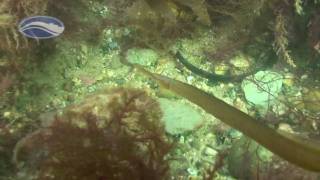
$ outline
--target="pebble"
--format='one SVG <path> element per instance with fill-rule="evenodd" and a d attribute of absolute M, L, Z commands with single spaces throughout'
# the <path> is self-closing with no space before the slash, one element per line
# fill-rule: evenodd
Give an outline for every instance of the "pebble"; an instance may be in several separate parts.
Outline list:
<path fill-rule="evenodd" d="M 193 76 L 189 76 L 188 75 L 187 80 L 188 83 L 192 83 L 192 82 L 194 78 Z"/>
<path fill-rule="evenodd" d="M 278 129 L 279 130 L 286 131 L 284 132 L 294 133 L 294 132 L 289 124 L 285 123 L 280 123 Z"/>
<path fill-rule="evenodd" d="M 198 174 L 198 170 L 194 168 L 188 168 L 187 170 L 189 174 L 189 175 L 193 176 L 197 176 Z"/>
<path fill-rule="evenodd" d="M 7 111 L 3 113 L 3 117 L 8 118 L 10 115 L 11 117 L 11 112 Z"/>
<path fill-rule="evenodd" d="M 301 80 L 307 79 L 309 77 L 307 76 L 309 75 L 305 74 L 301 76 Z"/>
<path fill-rule="evenodd" d="M 216 156 L 218 153 L 216 150 L 210 147 L 206 147 L 204 150 L 204 153 L 209 156 Z"/>

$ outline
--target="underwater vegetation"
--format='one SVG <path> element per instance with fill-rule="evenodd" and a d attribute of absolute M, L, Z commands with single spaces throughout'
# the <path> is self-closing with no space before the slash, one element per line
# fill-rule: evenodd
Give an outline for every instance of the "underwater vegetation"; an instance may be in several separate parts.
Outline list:
<path fill-rule="evenodd" d="M 163 53 L 168 53 L 179 38 L 191 37 L 198 27 L 210 28 L 219 38 L 215 40 L 214 45 L 209 45 L 200 52 L 205 56 L 206 60 L 214 65 L 222 61 L 226 62 L 241 51 L 250 56 L 256 57 L 258 64 L 275 64 L 275 55 L 290 68 L 312 66 L 311 64 L 318 64 L 319 52 L 319 42 L 320 36 L 318 31 L 319 27 L 319 5 L 316 0 L 305 1 L 293 0 L 289 1 L 279 0 L 268 1 L 262 0 L 256 0 L 252 1 L 244 0 L 237 1 L 193 0 L 184 1 L 180 0 L 124 0 L 103 2 L 99 0 L 91 2 L 80 0 L 69 1 L 33 0 L 29 1 L 23 0 L 10 1 L 2 0 L 0 8 L 0 28 L 1 32 L 0 37 L 2 43 L 0 48 L 2 60 L 7 64 L 12 64 L 12 60 L 18 64 L 24 64 L 18 60 L 26 56 L 26 52 L 34 51 L 41 45 L 51 50 L 55 49 L 55 41 L 44 43 L 30 40 L 21 36 L 15 27 L 22 18 L 39 14 L 54 16 L 62 20 L 67 27 L 63 37 L 72 41 L 83 40 L 94 44 L 98 43 L 104 28 L 108 27 L 129 29 L 129 36 L 120 36 L 116 38 L 123 53 L 132 47 L 147 47 Z M 302 54 L 306 57 L 304 61 L 297 61 Z M 265 58 L 259 58 L 263 50 Z M 37 59 L 34 55 L 32 59 Z"/>
<path fill-rule="evenodd" d="M 168 175 L 168 163 L 164 156 L 171 150 L 172 145 L 165 136 L 164 131 L 164 126 L 160 119 L 162 114 L 158 103 L 141 90 L 126 88 L 115 88 L 117 89 L 104 90 L 99 93 L 89 96 L 79 103 L 70 106 L 60 115 L 55 116 L 52 122 L 48 122 L 48 126 L 40 129 L 28 135 L 19 141 L 15 148 L 13 160 L 18 166 L 25 160 L 28 166 L 24 166 L 34 175 L 34 179 L 44 180 L 47 179 L 73 179 L 77 180 L 100 179 L 165 179 Z"/>
<path fill-rule="evenodd" d="M 319 142 L 314 142 L 313 140 L 309 140 L 296 136 L 282 133 L 272 129 L 233 107 L 209 94 L 189 85 L 157 74 L 153 74 L 145 70 L 138 65 L 132 65 L 137 69 L 154 80 L 162 86 L 186 98 L 192 102 L 198 105 L 227 124 L 240 131 L 256 141 L 268 149 L 281 157 L 306 169 L 319 172 L 320 170 L 320 147 Z"/>
<path fill-rule="evenodd" d="M 319 173 L 320 151 L 315 141 L 319 140 L 320 121 L 319 116 L 320 108 L 320 0 L 314 0 L 156 0 L 9 0 L 0 0 L 0 179 L 20 180 L 31 179 L 171 179 L 318 179 L 320 175 L 297 167 L 296 165 Z M 49 15 L 62 20 L 66 27 L 65 32 L 57 38 L 44 41 L 28 39 L 18 32 L 17 25 L 22 19 L 34 15 Z M 188 117 L 174 116 L 185 120 L 192 119 L 200 122 L 186 131 L 182 128 L 171 133 L 166 130 L 162 117 L 164 113 L 158 103 L 159 97 L 171 102 L 172 108 L 170 113 L 184 113 L 173 108 L 185 107 L 183 102 L 189 102 L 197 115 Z M 236 144 L 239 139 L 254 140 L 258 143 L 253 148 Z M 264 146 L 271 156 L 264 159 L 255 154 Z M 148 78 L 137 75 L 135 68 L 141 70 Z M 126 61 L 130 59 L 144 66 L 132 65 Z M 276 73 L 275 79 L 264 78 Z M 165 92 L 164 88 L 175 93 Z M 248 83 L 249 87 L 242 85 Z"/>
<path fill-rule="evenodd" d="M 250 1 L 246 0 L 234 1 L 216 1 L 212 0 L 204 1 L 190 0 L 186 1 L 172 0 L 162 0 L 158 1 L 148 0 L 123 0 L 119 1 L 109 1 L 108 5 L 113 8 L 110 9 L 111 16 L 110 23 L 114 23 L 114 25 L 130 27 L 134 31 L 130 41 L 126 40 L 124 47 L 129 47 L 128 43 L 137 46 L 146 46 L 155 49 L 168 51 L 173 42 L 178 38 L 191 36 L 194 31 L 196 26 L 211 26 L 220 38 L 215 44 L 215 46 L 210 46 L 202 52 L 207 55 L 208 61 L 218 61 L 227 60 L 236 55 L 238 50 L 245 50 L 248 54 L 253 55 L 258 53 L 252 50 L 249 50 L 250 44 L 256 44 L 265 50 L 265 52 L 276 54 L 279 58 L 293 68 L 300 62 L 293 62 L 296 55 L 291 49 L 300 48 L 303 46 L 313 52 L 308 61 L 313 61 L 319 39 L 319 32 L 314 30 L 318 28 L 318 13 L 319 11 L 317 1 L 288 1 L 276 0 L 270 1 L 258 0 Z M 119 20 L 119 16 L 124 17 Z"/>

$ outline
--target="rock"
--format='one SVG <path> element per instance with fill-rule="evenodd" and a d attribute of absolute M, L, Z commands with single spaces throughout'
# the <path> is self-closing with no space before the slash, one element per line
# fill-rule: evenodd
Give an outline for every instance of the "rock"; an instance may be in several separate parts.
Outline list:
<path fill-rule="evenodd" d="M 272 161 L 272 158 L 273 154 L 268 150 L 264 148 L 260 145 L 244 136 L 242 138 L 237 140 L 233 143 L 229 154 L 227 158 L 228 168 L 229 171 L 231 175 L 237 179 L 256 179 L 254 172 L 260 171 L 266 168 L 267 168 L 268 163 Z"/>
<path fill-rule="evenodd" d="M 304 105 L 304 106 L 308 111 L 316 113 L 320 112 L 320 89 L 314 88 L 312 88 L 307 91 L 303 92 L 302 93 L 302 97 Z"/>
<path fill-rule="evenodd" d="M 210 147 L 206 147 L 204 150 L 205 155 L 212 156 L 214 156 L 215 157 L 218 153 L 216 150 Z"/>
<path fill-rule="evenodd" d="M 199 172 L 196 168 L 193 168 L 191 167 L 187 169 L 188 172 L 190 176 L 197 176 Z"/>
<path fill-rule="evenodd" d="M 170 100 L 163 98 L 159 98 L 159 100 L 160 106 L 163 112 L 163 116 L 162 120 L 164 121 L 165 125 L 165 129 L 167 133 L 174 135 L 181 134 L 186 132 L 191 131 L 197 128 L 203 124 L 203 119 L 200 113 L 193 108 L 189 105 L 181 103 L 176 101 Z"/>
<path fill-rule="evenodd" d="M 248 109 L 246 107 L 246 103 L 239 98 L 236 98 L 234 102 L 233 103 L 234 106 L 238 109 L 247 114 L 248 114 Z"/>
<path fill-rule="evenodd" d="M 267 71 L 259 71 L 251 77 L 246 78 L 242 83 L 241 86 L 245 94 L 245 98 L 250 102 L 256 105 L 261 107 L 265 107 L 272 102 L 281 90 L 282 86 L 282 79 L 283 79 L 282 75 L 275 72 Z"/>
<path fill-rule="evenodd" d="M 235 58 L 230 59 L 230 63 L 236 68 L 233 68 L 233 72 L 234 71 L 237 73 L 242 73 L 246 71 L 250 68 L 251 65 L 250 60 L 252 60 L 248 57 L 242 54 L 240 54 L 234 57 Z"/>
<path fill-rule="evenodd" d="M 228 72 L 230 68 L 227 64 L 221 63 L 222 64 L 217 64 L 214 68 L 214 70 L 215 74 L 220 75 L 224 75 Z"/>
<path fill-rule="evenodd" d="M 190 84 L 194 81 L 194 77 L 192 76 L 187 76 L 187 78 L 186 79 L 189 84 Z"/>
<path fill-rule="evenodd" d="M 287 86 L 293 86 L 294 85 L 295 77 L 292 73 L 288 73 L 284 75 L 283 84 Z"/>
<path fill-rule="evenodd" d="M 234 129 L 230 129 L 229 131 L 229 135 L 231 139 L 239 139 L 244 135 L 239 131 Z"/>
<path fill-rule="evenodd" d="M 143 49 L 133 48 L 128 50 L 127 55 L 126 57 L 129 62 L 134 63 L 135 63 L 146 66 L 150 66 L 155 65 L 158 59 L 158 54 L 154 51 L 150 49 Z"/>
<path fill-rule="evenodd" d="M 282 116 L 286 114 L 290 110 L 288 106 L 280 102 L 278 102 L 274 104 L 272 108 L 272 111 L 278 116 Z M 279 99 L 280 99 L 284 97 L 279 97 Z"/>
<path fill-rule="evenodd" d="M 280 123 L 278 129 L 278 130 L 293 134 L 294 132 L 290 125 L 286 123 Z"/>

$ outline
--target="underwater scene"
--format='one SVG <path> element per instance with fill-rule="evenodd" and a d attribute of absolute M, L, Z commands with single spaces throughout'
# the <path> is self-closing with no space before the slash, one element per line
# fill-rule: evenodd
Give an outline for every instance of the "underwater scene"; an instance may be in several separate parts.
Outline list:
<path fill-rule="evenodd" d="M 0 180 L 320 180 L 320 0 L 0 0 Z"/>

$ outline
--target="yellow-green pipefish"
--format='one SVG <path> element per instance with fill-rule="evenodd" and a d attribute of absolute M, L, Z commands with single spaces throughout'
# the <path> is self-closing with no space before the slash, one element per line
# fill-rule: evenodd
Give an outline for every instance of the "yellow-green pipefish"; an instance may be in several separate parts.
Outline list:
<path fill-rule="evenodd" d="M 320 143 L 294 135 L 281 133 L 269 127 L 246 114 L 221 100 L 197 88 L 182 82 L 157 74 L 152 73 L 144 69 L 142 66 L 133 64 L 132 66 L 139 71 L 156 81 L 161 86 L 166 89 L 170 90 L 196 104 L 201 107 L 207 112 L 246 135 L 276 154 L 290 162 L 306 169 L 317 172 L 320 172 Z"/>

